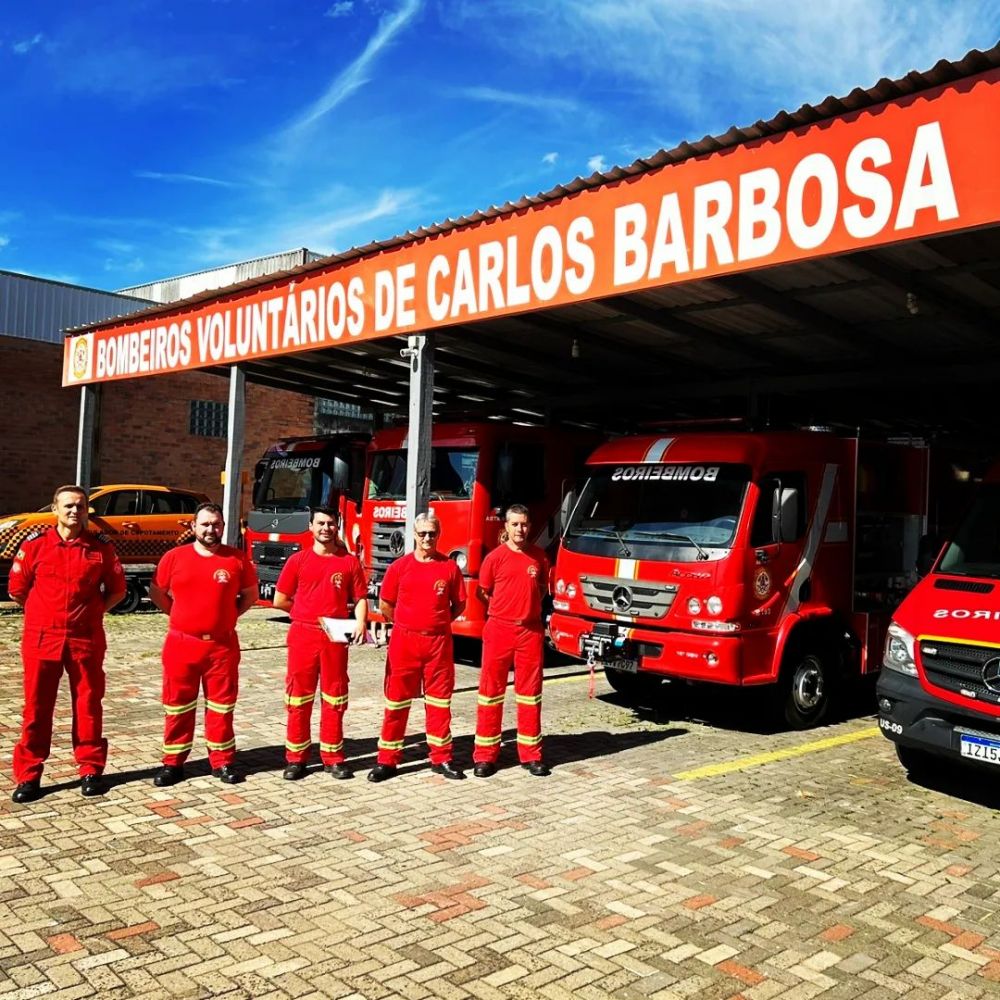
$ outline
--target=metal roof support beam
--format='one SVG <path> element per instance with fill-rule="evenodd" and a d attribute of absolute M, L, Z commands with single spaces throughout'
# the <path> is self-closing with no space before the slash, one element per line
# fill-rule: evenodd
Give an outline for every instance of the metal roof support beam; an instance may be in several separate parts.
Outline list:
<path fill-rule="evenodd" d="M 75 483 L 88 491 L 94 484 L 95 455 L 97 447 L 97 430 L 99 418 L 100 398 L 100 383 L 82 385 L 79 417 L 76 471 Z"/>
<path fill-rule="evenodd" d="M 245 373 L 240 366 L 234 365 L 230 369 L 227 432 L 223 503 L 225 526 L 223 544 L 240 547 L 240 526 L 242 491 L 242 463 L 245 435 Z"/>
<path fill-rule="evenodd" d="M 416 516 L 427 510 L 430 496 L 430 484 L 432 433 L 432 415 L 434 380 L 434 334 L 408 336 L 408 346 L 402 354 L 408 359 L 410 369 L 409 426 L 407 441 L 407 458 L 405 552 L 411 552 L 414 547 L 414 528 Z"/>

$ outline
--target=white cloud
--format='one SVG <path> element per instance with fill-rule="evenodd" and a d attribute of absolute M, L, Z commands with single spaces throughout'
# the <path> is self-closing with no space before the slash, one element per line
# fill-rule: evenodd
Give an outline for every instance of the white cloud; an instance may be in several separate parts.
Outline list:
<path fill-rule="evenodd" d="M 605 162 L 603 155 L 598 154 L 589 158 L 587 162 L 588 169 L 592 172 L 606 172 L 608 168 Z"/>
<path fill-rule="evenodd" d="M 240 187 L 237 183 L 220 179 L 183 173 L 168 173 L 144 170 L 137 170 L 132 173 L 137 178 L 162 181 L 169 183 L 191 183 L 229 188 Z"/>
<path fill-rule="evenodd" d="M 338 0 L 330 6 L 325 13 L 325 16 L 331 18 L 337 18 L 349 15 L 353 10 L 354 5 L 353 0 Z"/>
<path fill-rule="evenodd" d="M 42 33 L 36 33 L 33 37 L 12 44 L 11 48 L 16 54 L 23 55 L 29 52 L 31 49 L 40 44 L 44 37 Z"/>
<path fill-rule="evenodd" d="M 542 156 L 542 162 L 548 165 L 554 165 L 557 161 L 559 157 L 558 152 L 548 152 Z"/>
<path fill-rule="evenodd" d="M 518 93 L 484 86 L 462 88 L 455 92 L 463 97 L 474 100 L 561 114 L 575 114 L 581 110 L 578 103 L 569 99 L 532 94 Z"/>
<path fill-rule="evenodd" d="M 423 0 L 404 0 L 395 12 L 380 19 L 378 28 L 360 55 L 334 78 L 324 93 L 298 116 L 289 127 L 289 132 L 299 132 L 323 117 L 370 80 L 370 72 L 378 56 L 410 22 L 421 9 Z"/>

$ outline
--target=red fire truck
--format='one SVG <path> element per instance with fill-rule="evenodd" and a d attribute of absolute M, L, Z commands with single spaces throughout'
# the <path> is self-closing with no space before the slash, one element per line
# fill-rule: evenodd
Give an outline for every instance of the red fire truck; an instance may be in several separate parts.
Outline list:
<path fill-rule="evenodd" d="M 311 506 L 324 505 L 337 509 L 341 516 L 341 534 L 350 551 L 357 550 L 358 522 L 365 473 L 366 451 L 371 436 L 363 433 L 346 433 L 326 436 L 290 438 L 272 444 L 257 465 L 252 502 L 244 537 L 247 551 L 257 570 L 260 602 L 270 603 L 280 571 L 290 555 L 312 542 L 308 528 Z"/>
<path fill-rule="evenodd" d="M 928 494 L 928 450 L 892 444 L 872 445 L 821 431 L 766 432 L 627 437 L 600 446 L 588 462 L 590 473 L 560 544 L 550 634 L 559 651 L 602 665 L 614 689 L 637 695 L 655 679 L 775 687 L 787 725 L 803 729 L 824 719 L 840 680 L 876 669 L 891 610 L 911 583 L 920 539 L 925 529 Z"/>
<path fill-rule="evenodd" d="M 491 422 L 445 423 L 433 425 L 429 507 L 442 523 L 438 549 L 455 560 L 465 576 L 469 597 L 465 612 L 452 629 L 457 636 L 481 638 L 486 608 L 476 594 L 475 585 L 483 556 L 499 543 L 505 506 L 517 502 L 528 506 L 535 535 L 532 542 L 553 550 L 573 500 L 573 485 L 598 436 L 589 432 Z M 387 567 L 405 551 L 407 429 L 400 427 L 376 432 L 372 440 L 366 489 L 361 518 L 361 538 L 373 612 L 377 605 L 378 592 Z"/>
<path fill-rule="evenodd" d="M 987 767 L 1000 765 L 1000 465 L 989 471 L 963 517 L 925 575 L 897 609 L 889 628 L 878 686 L 879 725 L 884 735 L 894 742 L 900 762 L 915 777 L 932 773 L 936 763 L 946 760 Z"/>

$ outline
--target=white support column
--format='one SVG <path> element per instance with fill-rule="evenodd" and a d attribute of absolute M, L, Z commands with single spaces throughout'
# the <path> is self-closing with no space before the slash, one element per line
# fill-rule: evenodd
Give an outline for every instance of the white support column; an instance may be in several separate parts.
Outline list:
<path fill-rule="evenodd" d="M 81 392 L 78 431 L 78 442 L 75 483 L 88 490 L 93 486 L 94 466 L 94 457 L 96 449 L 96 437 L 100 396 L 100 384 L 88 384 L 81 387 Z"/>
<path fill-rule="evenodd" d="M 431 439 L 434 371 L 433 362 L 433 335 L 414 335 L 408 337 L 408 348 L 400 353 L 410 362 L 409 423 L 407 457 L 405 552 L 411 552 L 414 547 L 414 523 L 416 514 L 427 511 L 430 491 Z"/>
<path fill-rule="evenodd" d="M 240 529 L 242 475 L 242 463 L 245 434 L 245 375 L 242 369 L 234 364 L 230 369 L 225 477 L 223 504 L 225 527 L 224 543 L 238 548 L 241 542 Z"/>

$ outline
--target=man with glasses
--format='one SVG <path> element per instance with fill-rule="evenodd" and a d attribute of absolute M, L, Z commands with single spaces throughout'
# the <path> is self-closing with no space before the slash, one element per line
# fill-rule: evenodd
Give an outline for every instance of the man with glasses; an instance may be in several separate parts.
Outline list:
<path fill-rule="evenodd" d="M 433 771 L 450 779 L 462 779 L 466 775 L 452 763 L 451 700 L 455 678 L 451 623 L 465 609 L 466 593 L 462 575 L 455 562 L 437 551 L 440 523 L 432 514 L 421 514 L 415 520 L 415 550 L 390 564 L 380 590 L 380 612 L 393 625 L 388 648 L 385 683 L 385 710 L 376 764 L 368 775 L 368 780 L 378 783 L 394 776 L 403 757 L 403 743 L 411 702 L 424 690 L 426 738 Z"/>
<path fill-rule="evenodd" d="M 541 708 L 543 679 L 544 633 L 542 622 L 542 602 L 548 592 L 549 562 L 543 550 L 529 543 L 530 522 L 528 509 L 519 503 L 507 508 L 505 519 L 505 540 L 488 554 L 481 565 L 479 580 L 480 593 L 488 605 L 488 620 L 484 628 L 474 755 L 474 776 L 486 778 L 495 774 L 500 751 L 503 706 L 510 671 L 513 666 L 517 721 L 517 747 L 520 763 L 532 776 L 547 776 L 550 772 L 542 759 Z"/>
<path fill-rule="evenodd" d="M 304 778 L 311 748 L 311 716 L 318 683 L 320 695 L 320 757 L 324 770 L 338 780 L 352 778 L 352 771 L 345 761 L 342 721 L 348 705 L 348 644 L 332 641 L 318 622 L 320 618 L 347 619 L 350 605 L 354 607 L 354 623 L 351 644 L 363 644 L 366 635 L 367 587 L 359 559 L 345 550 L 338 533 L 339 514 L 331 508 L 317 507 L 311 510 L 309 526 L 314 545 L 291 556 L 280 573 L 273 601 L 274 607 L 289 612 L 292 622 L 287 638 L 288 649 L 285 702 L 287 708 L 285 781 Z"/>

